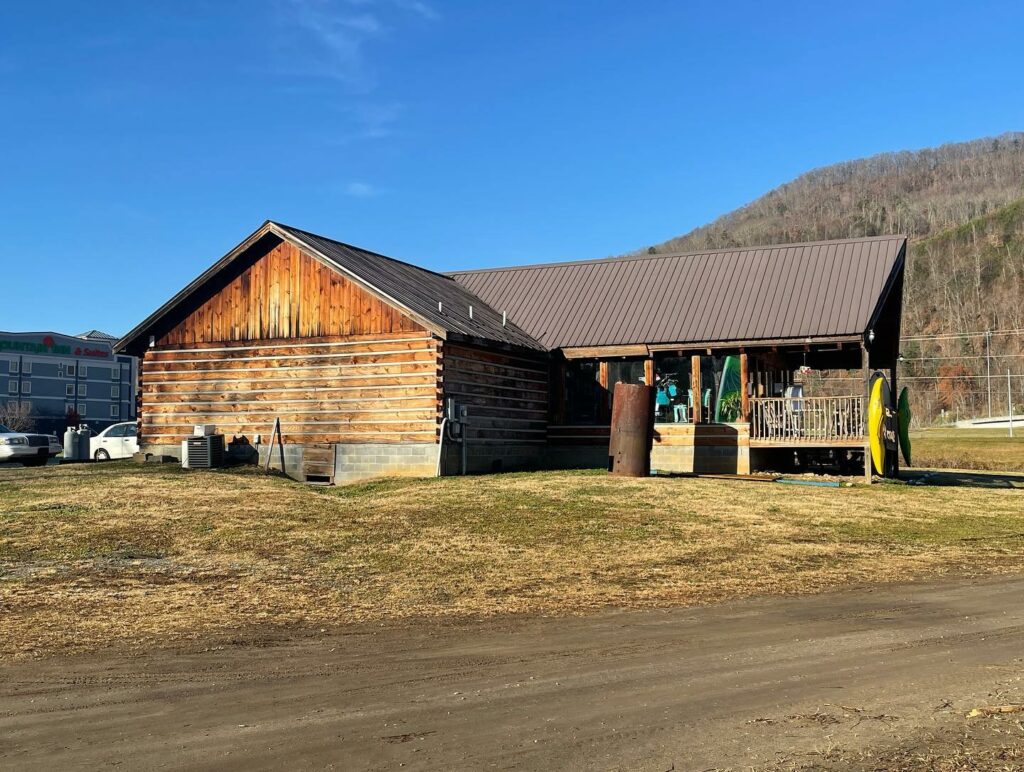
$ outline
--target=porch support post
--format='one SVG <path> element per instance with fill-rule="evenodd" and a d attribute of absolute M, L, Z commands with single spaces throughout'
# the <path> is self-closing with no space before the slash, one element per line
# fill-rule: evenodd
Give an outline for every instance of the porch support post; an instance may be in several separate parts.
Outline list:
<path fill-rule="evenodd" d="M 599 369 L 598 373 L 599 379 L 599 383 L 604 393 L 600 402 L 598 414 L 600 423 L 603 423 L 610 420 L 611 394 L 608 390 L 608 382 L 609 378 L 608 371 L 608 362 L 602 359 L 599 363 Z"/>
<path fill-rule="evenodd" d="M 748 364 L 748 356 L 746 352 L 742 351 L 739 356 L 740 375 L 741 387 L 741 421 L 747 423 L 750 419 L 750 390 Z"/>
<path fill-rule="evenodd" d="M 700 355 L 692 355 L 691 360 L 691 388 L 693 395 L 692 422 L 696 424 L 702 423 L 702 394 L 701 387 L 702 383 L 701 378 L 701 359 Z"/>
<path fill-rule="evenodd" d="M 865 433 L 864 456 L 864 471 L 865 481 L 868 485 L 872 483 L 872 468 L 871 447 L 866 435 L 868 428 L 867 420 L 870 397 L 870 377 L 869 354 L 865 345 L 862 341 L 861 345 L 862 363 L 863 388 L 864 398 L 863 396 L 861 415 L 862 425 Z"/>
<path fill-rule="evenodd" d="M 654 362 L 653 358 L 649 358 L 644 361 L 644 376 L 646 385 L 653 387 L 655 385 L 654 380 Z"/>

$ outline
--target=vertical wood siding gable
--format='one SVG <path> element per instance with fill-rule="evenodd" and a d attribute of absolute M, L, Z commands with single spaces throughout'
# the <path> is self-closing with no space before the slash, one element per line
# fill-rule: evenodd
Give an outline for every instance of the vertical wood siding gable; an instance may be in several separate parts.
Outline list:
<path fill-rule="evenodd" d="M 332 336 L 426 332 L 419 323 L 360 287 L 356 283 L 332 270 L 288 242 L 281 242 L 259 257 L 182 319 L 158 341 L 158 345 L 173 345 Z"/>

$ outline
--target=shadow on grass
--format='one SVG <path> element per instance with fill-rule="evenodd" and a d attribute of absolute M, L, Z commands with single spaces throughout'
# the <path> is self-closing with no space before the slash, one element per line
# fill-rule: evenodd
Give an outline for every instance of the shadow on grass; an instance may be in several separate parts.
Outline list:
<path fill-rule="evenodd" d="M 1011 488 L 1024 489 L 1024 475 L 1017 473 L 1009 473 L 945 470 L 922 470 L 903 470 L 900 475 L 901 479 L 912 485 L 922 485 L 956 487 L 970 487 L 1000 489 Z"/>

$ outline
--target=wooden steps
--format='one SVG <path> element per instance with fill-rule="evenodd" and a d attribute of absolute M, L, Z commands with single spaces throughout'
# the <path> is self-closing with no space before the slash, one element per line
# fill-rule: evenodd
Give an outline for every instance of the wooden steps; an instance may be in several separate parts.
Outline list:
<path fill-rule="evenodd" d="M 328 484 L 333 484 L 335 473 L 335 446 L 331 444 L 311 444 L 303 446 L 303 478 L 306 482 Z"/>

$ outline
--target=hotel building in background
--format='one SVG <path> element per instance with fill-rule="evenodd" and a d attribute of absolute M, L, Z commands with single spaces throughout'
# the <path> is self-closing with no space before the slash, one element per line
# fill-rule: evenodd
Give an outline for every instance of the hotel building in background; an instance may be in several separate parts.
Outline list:
<path fill-rule="evenodd" d="M 97 431 L 112 424 L 136 419 L 137 361 L 134 357 L 113 353 L 115 337 L 93 330 L 78 336 L 69 336 L 51 332 L 16 333 L 0 331 L 0 399 L 12 406 L 28 406 L 36 432 L 61 434 L 65 428 L 68 414 L 76 410 L 81 421 Z"/>

